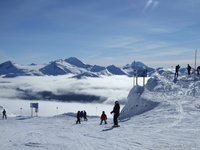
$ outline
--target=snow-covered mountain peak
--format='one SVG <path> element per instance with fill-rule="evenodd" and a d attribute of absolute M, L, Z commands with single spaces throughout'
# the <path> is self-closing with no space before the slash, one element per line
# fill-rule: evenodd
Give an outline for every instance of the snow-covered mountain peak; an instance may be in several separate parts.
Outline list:
<path fill-rule="evenodd" d="M 30 66 L 36 66 L 38 64 L 32 63 L 30 64 L 28 65 Z"/>
<path fill-rule="evenodd" d="M 95 72 L 99 72 L 106 69 L 105 68 L 105 67 L 100 66 L 96 65 L 94 65 L 90 70 L 90 71 Z"/>
<path fill-rule="evenodd" d="M 86 65 L 81 61 L 78 59 L 74 57 L 69 57 L 71 58 L 65 59 L 66 62 L 72 65 L 83 68 L 87 68 L 91 66 Z"/>
<path fill-rule="evenodd" d="M 136 62 L 136 67 L 142 69 L 146 69 L 148 67 L 146 65 L 139 61 L 136 61 L 135 64 Z M 134 61 L 133 63 L 132 61 L 131 68 L 134 68 Z"/>
<path fill-rule="evenodd" d="M 8 69 L 14 65 L 14 63 L 10 61 L 7 61 L 5 62 L 1 64 L 0 63 L 0 67 L 4 67 L 4 68 Z"/>
<path fill-rule="evenodd" d="M 13 77 L 20 76 L 26 76 L 35 75 L 39 76 L 44 75 L 62 75 L 70 73 L 75 74 L 73 75 L 82 74 L 79 76 L 88 76 L 88 72 L 90 72 L 93 76 L 98 75 L 96 76 L 105 75 L 109 76 L 112 75 L 122 75 L 133 76 L 133 70 L 131 66 L 132 65 L 127 64 L 126 67 L 122 68 L 116 67 L 115 65 L 111 65 L 107 67 L 96 65 L 85 64 L 80 60 L 74 57 L 71 57 L 64 60 L 61 59 L 53 61 L 47 64 L 39 65 L 33 64 L 33 63 L 29 65 L 21 65 L 13 63 L 10 61 L 5 62 L 1 64 L 0 65 L 0 75 L 3 75 L 11 77 L 11 76 L 7 74 L 12 74 Z M 148 68 L 147 66 L 148 73 L 154 71 L 154 69 L 152 68 Z"/>
<path fill-rule="evenodd" d="M 105 68 L 111 73 L 115 75 L 126 75 L 122 70 L 114 65 L 111 65 Z"/>

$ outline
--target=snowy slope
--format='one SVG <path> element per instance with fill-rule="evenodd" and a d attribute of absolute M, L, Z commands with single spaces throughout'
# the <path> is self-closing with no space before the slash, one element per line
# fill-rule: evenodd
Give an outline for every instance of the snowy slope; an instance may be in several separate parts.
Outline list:
<path fill-rule="evenodd" d="M 174 73 L 170 70 L 165 70 L 161 69 L 156 72 L 152 76 L 148 81 L 145 88 L 142 87 L 138 85 L 132 88 L 127 98 L 128 102 L 127 101 L 128 104 L 123 108 L 121 116 L 120 116 L 122 119 L 127 117 L 131 117 L 145 112 L 155 108 L 158 107 L 168 104 L 176 105 L 180 105 L 174 100 L 185 99 L 190 99 L 192 102 L 199 102 L 195 100 L 194 95 L 195 93 L 195 96 L 200 96 L 200 78 L 198 75 L 184 76 L 178 78 L 174 78 Z M 194 107 L 197 104 L 193 103 Z"/>
<path fill-rule="evenodd" d="M 81 67 L 77 67 L 60 59 L 61 60 L 59 60 L 52 62 L 48 65 L 43 68 L 40 69 L 41 72 L 46 75 L 63 75 L 71 73 L 74 74 L 80 74 L 87 71 L 87 70 Z"/>
<path fill-rule="evenodd" d="M 121 113 L 120 128 L 111 128 L 112 124 L 112 118 L 108 118 L 108 125 L 99 125 L 100 121 L 98 117 L 93 114 L 89 114 L 90 116 L 88 122 L 81 121 L 83 122 L 80 124 L 75 124 L 76 119 L 74 113 L 65 114 L 51 117 L 32 117 L 26 116 L 10 117 L 6 120 L 0 120 L 0 132 L 1 136 L 0 141 L 0 148 L 7 150 L 24 150 L 28 149 L 47 150 L 63 150 L 67 149 L 74 150 L 78 149 L 89 150 L 97 149 L 136 150 L 153 150 L 164 149 L 187 150 L 196 150 L 200 149 L 199 139 L 200 141 L 200 120 L 199 122 L 200 109 L 194 106 L 199 103 L 199 96 L 200 82 L 199 77 L 195 75 L 189 76 L 183 76 L 175 80 L 173 73 L 169 69 L 161 72 L 156 72 L 148 81 L 146 88 L 136 86 L 131 89 L 127 97 L 128 101 L 126 105 L 122 109 Z M 157 104 L 150 109 L 146 109 L 153 104 Z M 194 87 L 196 88 L 195 95 L 192 95 L 193 91 Z M 192 86 L 195 82 L 196 86 Z"/>

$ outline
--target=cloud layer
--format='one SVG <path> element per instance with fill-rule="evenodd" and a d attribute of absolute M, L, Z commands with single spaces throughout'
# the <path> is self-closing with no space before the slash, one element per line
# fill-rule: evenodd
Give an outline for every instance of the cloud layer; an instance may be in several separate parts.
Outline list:
<path fill-rule="evenodd" d="M 67 75 L 63 76 L 53 76 L 31 77 L 27 77 L 5 78 L 0 78 L 1 85 L 0 88 L 0 97 L 3 98 L 19 98 L 23 95 L 25 91 L 30 94 L 37 94 L 41 92 L 46 91 L 53 93 L 51 94 L 60 95 L 66 95 L 70 93 L 73 93 L 81 95 L 91 95 L 96 96 L 101 98 L 99 99 L 107 100 L 104 102 L 108 103 L 112 103 L 116 100 L 120 100 L 121 102 L 125 102 L 128 94 L 133 85 L 133 78 L 125 76 L 103 76 L 100 78 L 89 78 L 78 80 L 73 78 L 72 79 L 70 75 Z M 42 97 L 41 98 L 41 100 L 45 100 Z M 37 95 L 33 96 L 37 97 Z M 40 99 L 39 95 L 38 98 Z"/>

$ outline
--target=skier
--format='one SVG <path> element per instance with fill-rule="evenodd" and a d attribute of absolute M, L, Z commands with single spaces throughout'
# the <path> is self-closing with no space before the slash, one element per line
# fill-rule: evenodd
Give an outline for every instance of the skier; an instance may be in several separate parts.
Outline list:
<path fill-rule="evenodd" d="M 85 110 L 84 111 L 83 113 L 84 117 L 84 121 L 88 121 L 87 116 L 87 114 Z"/>
<path fill-rule="evenodd" d="M 80 114 L 80 118 L 83 118 L 83 111 L 81 111 Z"/>
<path fill-rule="evenodd" d="M 197 69 L 197 74 L 199 75 L 200 66 L 198 66 Z"/>
<path fill-rule="evenodd" d="M 188 69 L 188 75 L 190 75 L 191 66 L 188 64 L 187 71 Z"/>
<path fill-rule="evenodd" d="M 103 120 L 105 123 L 106 124 L 107 124 L 107 120 L 106 122 L 107 118 L 107 114 L 106 116 L 105 111 L 103 111 L 100 119 L 101 119 L 100 125 L 102 125 Z"/>
<path fill-rule="evenodd" d="M 4 110 L 3 108 L 2 114 L 3 114 L 2 118 L 3 120 L 5 116 L 5 119 L 7 119 L 6 112 L 5 108 Z"/>
<path fill-rule="evenodd" d="M 78 111 L 77 114 L 77 119 L 76 124 L 79 124 L 77 123 L 81 124 L 80 119 L 80 111 Z"/>
<path fill-rule="evenodd" d="M 180 68 L 179 64 L 178 64 L 175 69 L 175 77 L 179 78 L 178 77 L 178 71 Z"/>
<path fill-rule="evenodd" d="M 119 117 L 120 107 L 119 102 L 117 101 L 115 101 L 115 105 L 113 109 L 113 111 L 111 111 L 111 114 L 114 113 L 113 122 L 114 122 L 114 126 L 112 127 L 118 127 L 118 122 L 117 118 Z"/>

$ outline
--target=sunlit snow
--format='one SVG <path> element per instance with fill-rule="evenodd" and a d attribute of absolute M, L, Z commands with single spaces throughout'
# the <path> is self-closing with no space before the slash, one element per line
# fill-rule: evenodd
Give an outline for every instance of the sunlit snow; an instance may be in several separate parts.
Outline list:
<path fill-rule="evenodd" d="M 0 99 L 0 106 L 7 108 L 8 114 L 8 119 L 0 121 L 1 127 L 0 131 L 1 135 L 0 142 L 0 148 L 7 150 L 13 149 L 18 150 L 35 149 L 44 150 L 48 149 L 53 150 L 63 150 L 68 149 L 72 150 L 81 149 L 85 150 L 94 149 L 117 149 L 122 150 L 126 149 L 145 150 L 168 149 L 182 150 L 183 149 L 195 150 L 200 149 L 199 140 L 200 142 L 200 130 L 199 132 L 200 124 L 199 118 L 200 114 L 199 102 L 200 88 L 200 77 L 194 74 L 190 76 L 185 75 L 178 78 L 179 79 L 174 78 L 174 73 L 169 70 L 165 70 L 152 74 L 144 89 L 140 84 L 134 87 L 126 85 L 130 88 L 126 95 L 127 98 L 125 106 L 121 105 L 121 114 L 119 120 L 120 127 L 116 128 L 112 128 L 113 123 L 111 114 L 109 117 L 106 125 L 99 125 L 101 111 L 105 110 L 107 115 L 112 111 L 114 104 L 110 103 L 102 103 L 97 105 L 96 103 L 87 104 L 83 104 L 74 103 L 67 107 L 68 103 L 54 102 L 39 102 L 40 107 L 39 116 L 37 117 L 30 117 L 29 113 L 24 110 L 30 103 L 30 101 L 11 99 Z M 75 124 L 76 118 L 76 110 L 80 110 L 79 109 L 88 110 L 88 121 L 81 121 L 81 124 Z M 9 82 L 9 79 L 1 79 L 1 82 Z M 44 110 L 53 112 L 46 115 Z M 60 109 L 61 109 L 67 108 L 64 114 Z M 20 112 L 20 107 L 24 107 L 23 112 Z M 13 86 L 16 81 L 12 81 L 11 87 Z M 121 85 L 116 83 L 116 88 Z M 13 106 L 15 106 L 18 113 L 15 111 Z M 107 90 L 110 86 L 105 85 Z M 12 109 L 8 107 L 12 104 Z M 16 94 L 13 90 L 13 95 Z M 114 95 L 110 94 L 111 98 Z M 56 110 L 56 107 L 60 108 Z M 30 110 L 29 106 L 27 109 Z M 111 101 L 113 102 L 115 98 Z"/>

